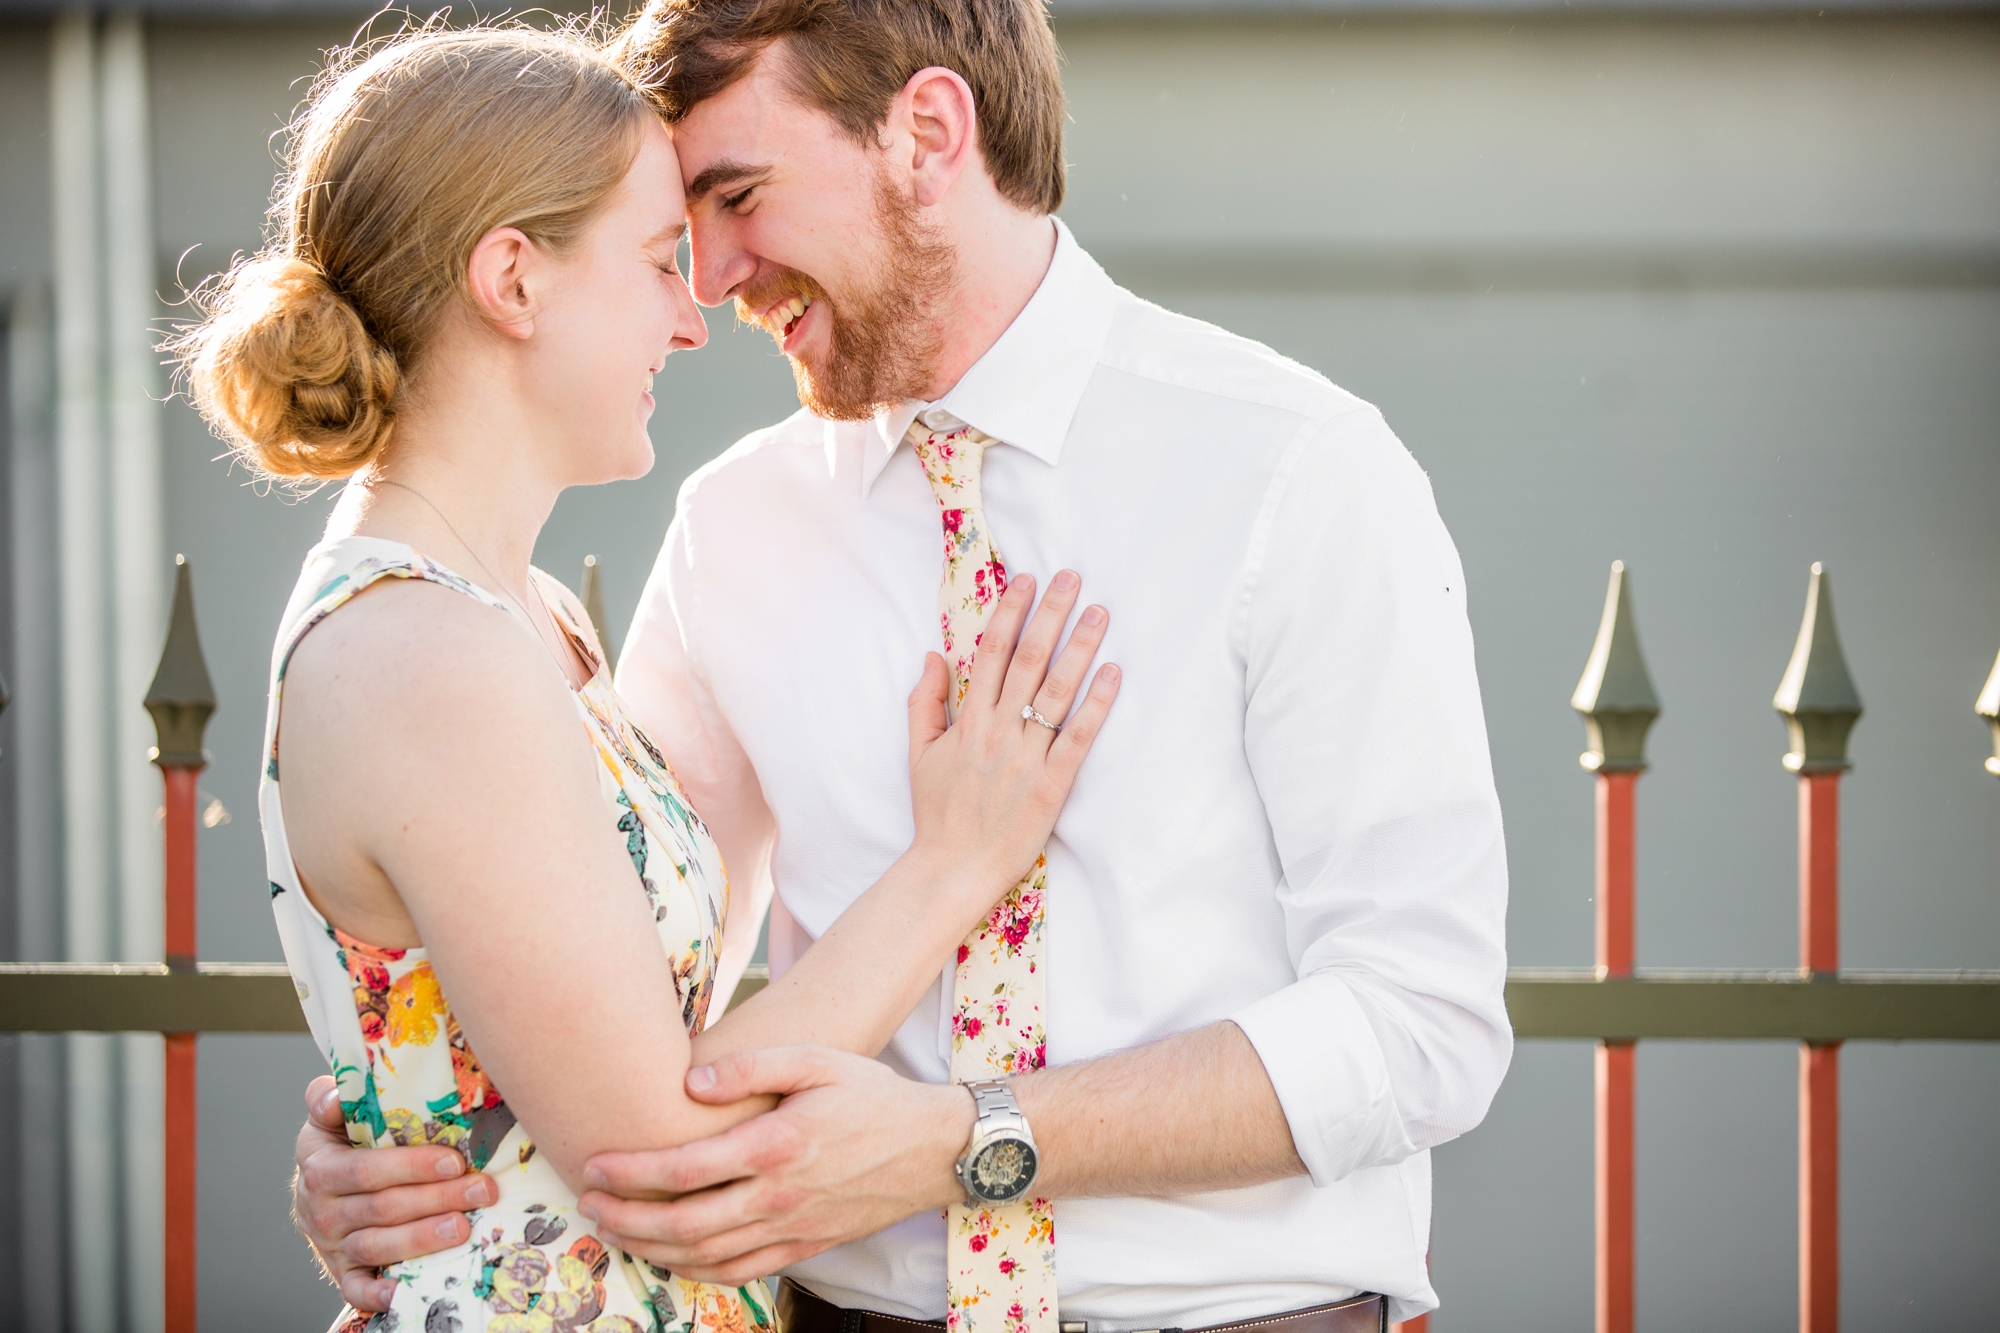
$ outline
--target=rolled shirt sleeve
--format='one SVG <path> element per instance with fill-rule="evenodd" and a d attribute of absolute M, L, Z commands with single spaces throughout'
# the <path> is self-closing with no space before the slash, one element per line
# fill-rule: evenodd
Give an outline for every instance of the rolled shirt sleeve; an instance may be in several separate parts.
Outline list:
<path fill-rule="evenodd" d="M 1504 1005 L 1506 861 L 1458 555 L 1436 511 L 1428 479 L 1372 407 L 1357 405 L 1302 431 L 1279 465 L 1248 559 L 1239 644 L 1246 670 L 1246 752 L 1268 815 L 1283 874 L 1279 895 L 1296 981 L 1232 1015 L 1260 1054 L 1312 1179 L 1322 1186 L 1363 1168 L 1388 1164 L 1464 1133 L 1483 1117 L 1511 1059 L 1512 1036 Z"/>

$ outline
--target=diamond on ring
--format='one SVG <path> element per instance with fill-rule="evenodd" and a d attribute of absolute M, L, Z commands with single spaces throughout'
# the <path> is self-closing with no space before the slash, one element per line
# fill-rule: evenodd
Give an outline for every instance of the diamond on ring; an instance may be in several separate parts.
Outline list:
<path fill-rule="evenodd" d="M 1060 726 L 1044 717 L 1031 705 L 1024 705 L 1021 714 L 1022 720 L 1029 720 L 1051 730 L 1059 730 Z"/>

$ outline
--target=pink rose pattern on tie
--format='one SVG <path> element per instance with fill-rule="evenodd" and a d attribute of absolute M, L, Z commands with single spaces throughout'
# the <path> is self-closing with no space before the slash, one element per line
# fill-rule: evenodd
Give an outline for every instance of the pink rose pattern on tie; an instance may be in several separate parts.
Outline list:
<path fill-rule="evenodd" d="M 1043 942 L 1046 858 L 1041 858 L 959 948 L 953 996 L 951 1078 L 960 1084 L 1040 1069 L 1045 1064 Z M 947 1216 L 948 1327 L 952 1333 L 1054 1333 L 1057 1323 L 1053 1207 L 1048 1199 L 1036 1199 L 1000 1207 L 951 1206 Z M 956 688 L 949 701 L 954 718 L 969 686 L 972 662 L 988 613 L 1007 587 L 1007 573 L 987 526 L 979 484 L 984 451 L 992 440 L 969 426 L 938 434 L 917 421 L 907 434 L 941 507 L 945 567 L 940 597 L 944 653 L 954 672 Z"/>

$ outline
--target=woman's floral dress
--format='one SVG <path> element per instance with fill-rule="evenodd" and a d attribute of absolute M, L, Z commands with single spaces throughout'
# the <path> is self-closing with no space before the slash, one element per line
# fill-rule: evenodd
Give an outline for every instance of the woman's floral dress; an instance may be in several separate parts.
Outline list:
<path fill-rule="evenodd" d="M 353 938 L 329 924 L 302 893 L 285 832 L 276 741 L 282 687 L 289 656 L 307 632 L 381 577 L 423 579 L 452 589 L 513 615 L 505 603 L 399 542 L 349 537 L 310 551 L 279 631 L 274 652 L 260 801 L 271 895 L 284 950 L 310 1027 L 338 1082 L 350 1140 L 363 1147 L 433 1143 L 452 1147 L 499 1182 L 499 1203 L 473 1213 L 469 1243 L 386 1270 L 399 1283 L 392 1311 L 372 1316 L 345 1310 L 335 1326 L 342 1333 L 770 1333 L 773 1304 L 763 1285 L 724 1289 L 686 1281 L 600 1243 L 556 1172 L 537 1152 L 465 1038 L 422 948 L 384 949 Z M 662 947 L 672 960 L 687 1030 L 703 1028 L 711 1005 L 727 885 L 718 850 L 661 756 L 627 716 L 580 610 L 559 583 L 534 570 L 543 598 L 595 673 L 573 696 L 599 758 L 606 821 L 625 837 L 636 883 L 652 905 Z"/>

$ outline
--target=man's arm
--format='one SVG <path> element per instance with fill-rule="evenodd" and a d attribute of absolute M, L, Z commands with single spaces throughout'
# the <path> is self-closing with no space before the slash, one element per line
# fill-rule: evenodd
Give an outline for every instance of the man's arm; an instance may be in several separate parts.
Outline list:
<path fill-rule="evenodd" d="M 1428 479 L 1372 407 L 1357 403 L 1304 436 L 1282 466 L 1266 542 L 1239 637 L 1248 685 L 1244 743 L 1284 875 L 1277 897 L 1297 981 L 1231 1015 L 1255 1046 L 1284 1107 L 1297 1149 L 1317 1185 L 1399 1160 L 1460 1135 L 1481 1121 L 1511 1059 L 1512 1037 L 1504 1002 L 1507 865 L 1468 614 L 1464 570 L 1436 509 Z"/>
<path fill-rule="evenodd" d="M 974 1106 L 964 1089 L 903 1080 L 877 1062 L 815 1046 L 734 1053 L 689 1076 L 690 1095 L 724 1104 L 764 1092 L 785 1096 L 778 1108 L 717 1137 L 665 1152 L 600 1155 L 585 1173 L 603 1188 L 584 1194 L 581 1210 L 621 1247 L 692 1280 L 739 1283 L 964 1197 L 953 1170 L 970 1137 Z M 1035 1133 L 1043 1164 L 1037 1192 L 1053 1197 L 1170 1195 L 1250 1185 L 1304 1173 L 1281 1106 L 1253 1047 L 1234 1023 L 1222 1022 L 1099 1059 L 1016 1077 L 1011 1083 Z"/>
<path fill-rule="evenodd" d="M 1512 1044 L 1503 1002 L 1505 862 L 1458 558 L 1437 516 L 1426 478 L 1372 409 L 1358 405 L 1303 432 L 1274 481 L 1269 523 L 1254 542 L 1239 641 L 1248 696 L 1244 738 L 1285 877 L 1277 895 L 1297 979 L 1222 1022 L 1115 1055 L 1016 1079 L 1051 1195 L 1175 1194 L 1256 1183 L 1306 1171 L 1322 1186 L 1450 1139 L 1479 1121 L 1505 1070 Z M 814 1253 L 959 1197 L 949 1168 L 968 1140 L 970 1098 L 892 1088 L 890 1075 L 821 1052 L 753 1053 L 724 1064 L 707 1095 L 729 1100 L 754 1090 L 792 1095 L 774 1111 L 711 1140 L 663 1153 L 604 1155 L 590 1163 L 585 1205 L 636 1251 L 685 1273 L 718 1279 Z"/>
<path fill-rule="evenodd" d="M 1037 1186 L 1050 1198 L 1170 1195 L 1246 1186 L 1305 1173 L 1281 1104 L 1256 1051 L 1239 1027 L 1225 1021 L 1098 1059 L 1018 1077 L 1011 1084 L 1048 1162 Z"/>

